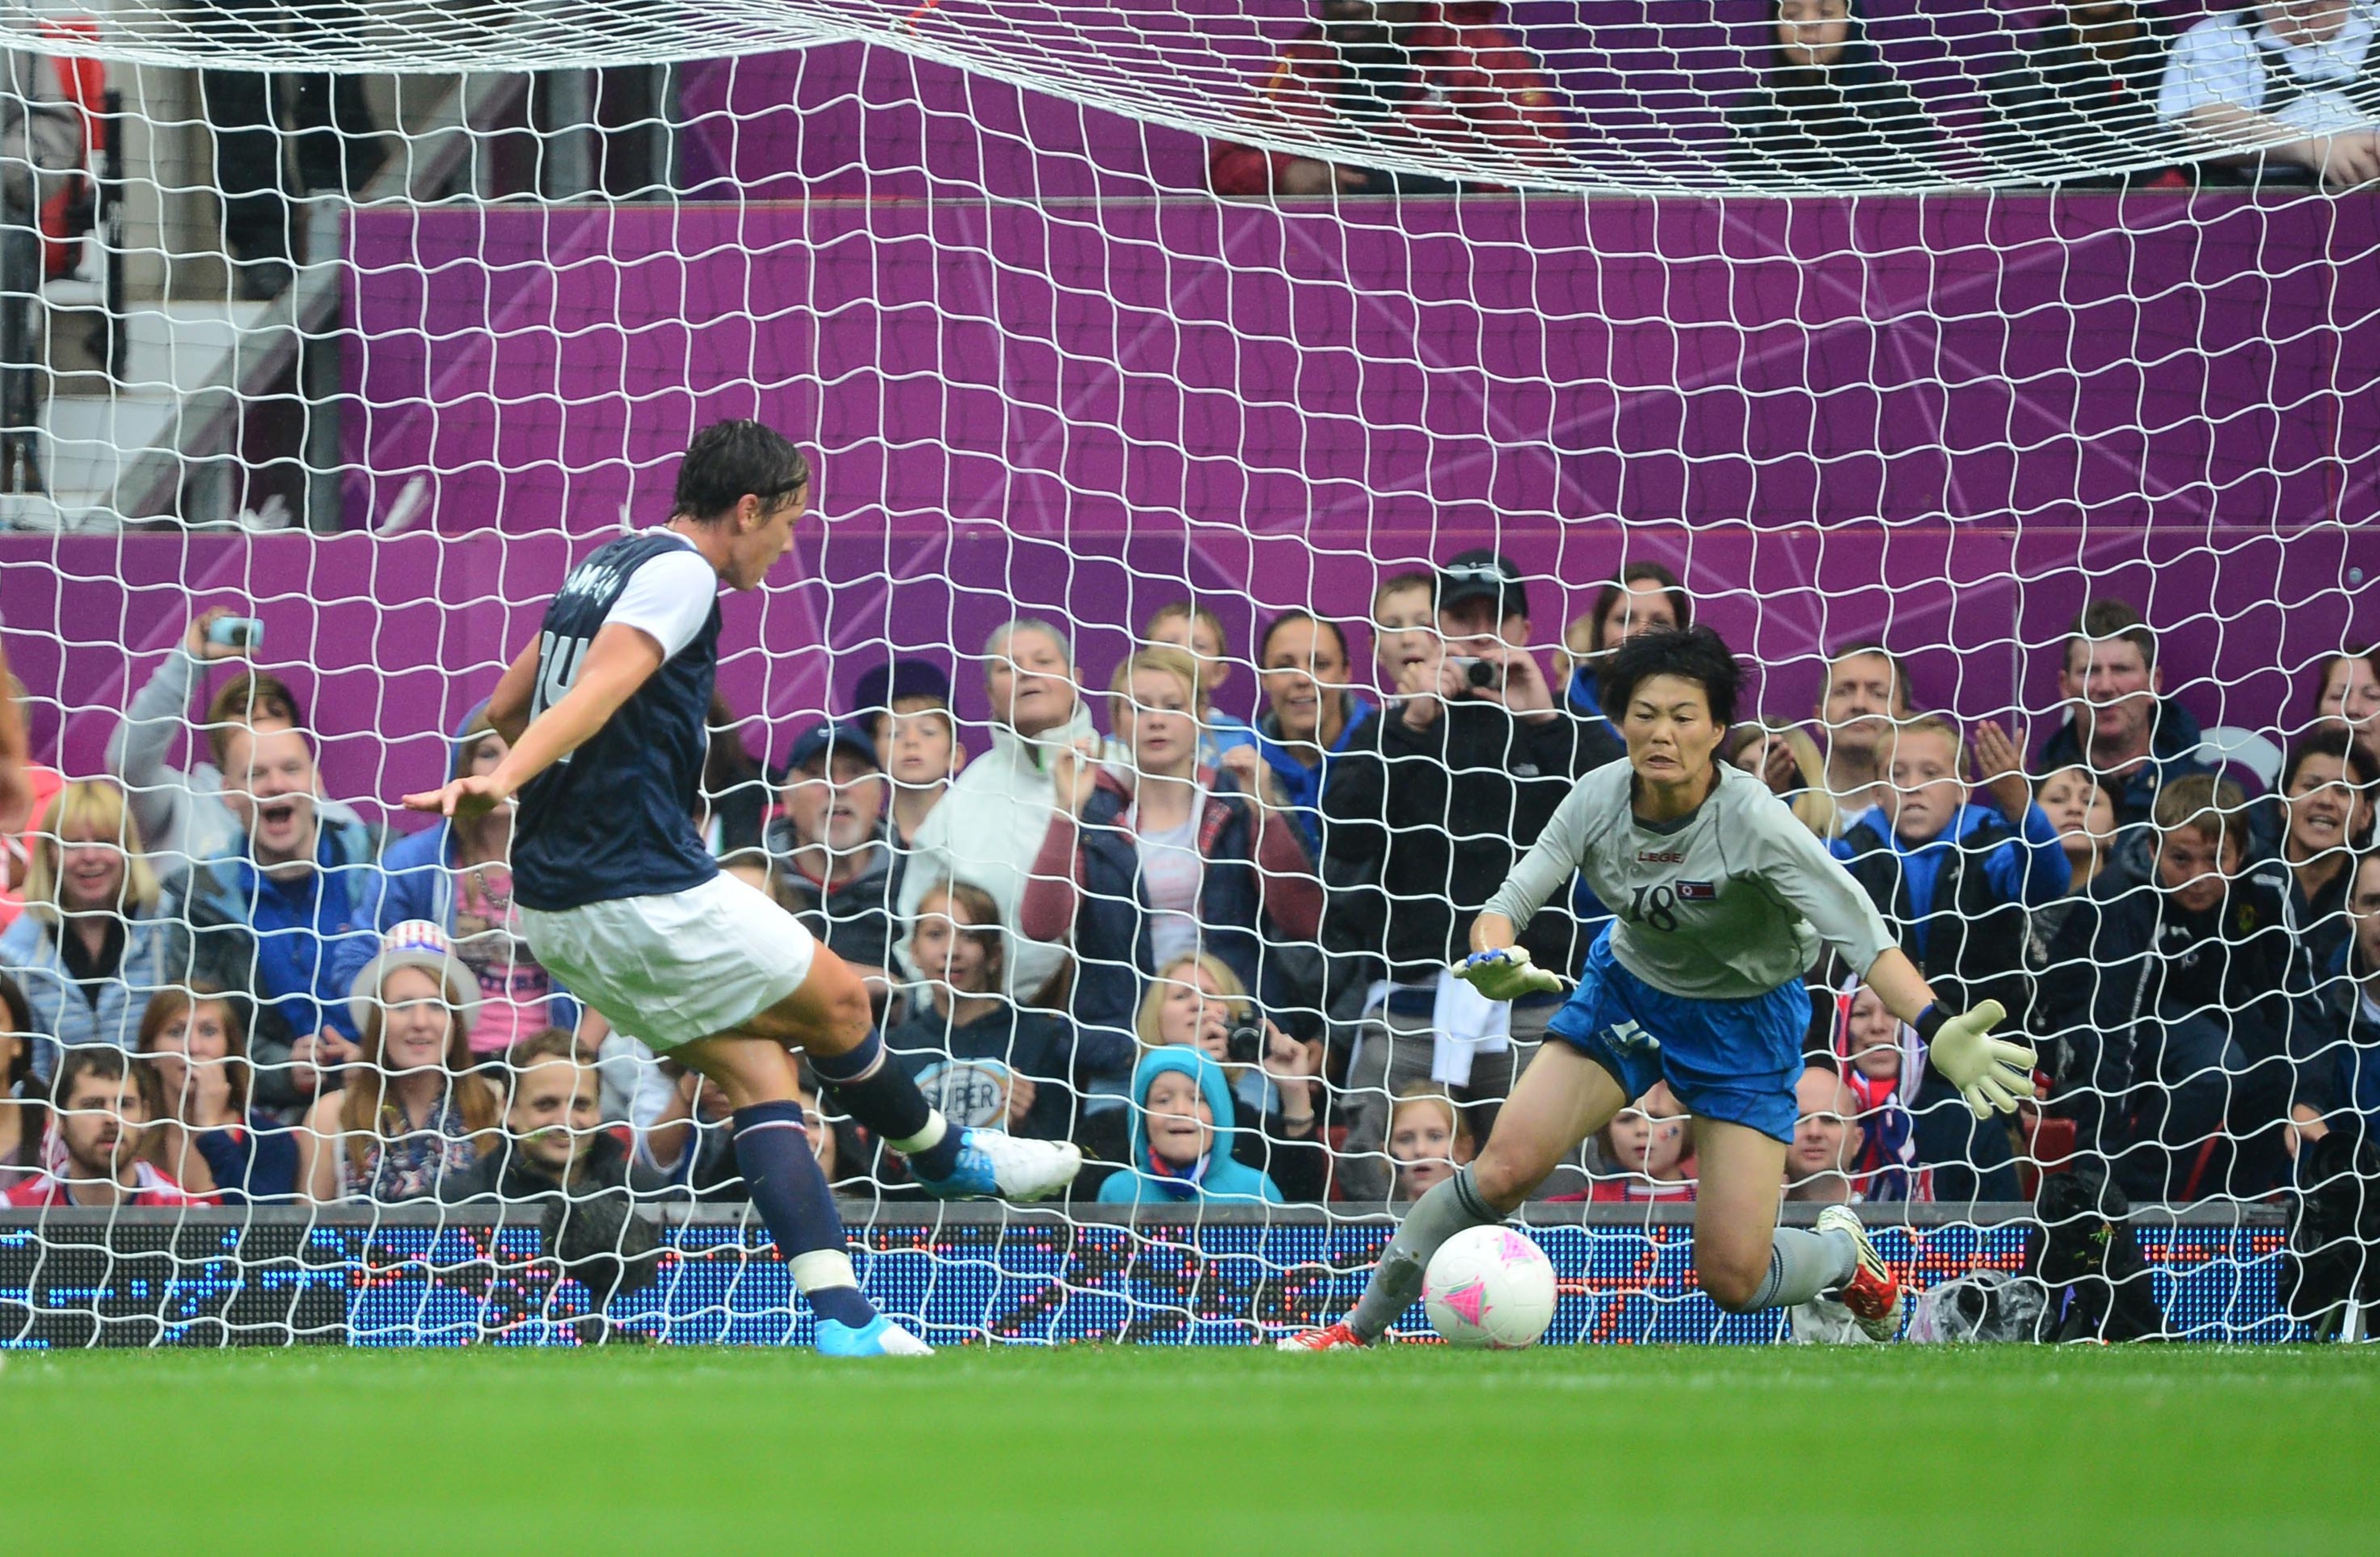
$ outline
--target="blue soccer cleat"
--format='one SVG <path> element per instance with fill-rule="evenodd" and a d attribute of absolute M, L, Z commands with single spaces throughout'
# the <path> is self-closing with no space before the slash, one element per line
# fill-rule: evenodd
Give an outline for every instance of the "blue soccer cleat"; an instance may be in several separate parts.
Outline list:
<path fill-rule="evenodd" d="M 1079 1173 L 1082 1163 L 1080 1149 L 1071 1142 L 1021 1139 L 998 1131 L 969 1128 L 961 1132 L 957 1168 L 948 1179 L 936 1180 L 918 1175 L 918 1184 L 936 1198 L 946 1199 L 999 1198 L 1019 1201 L 1039 1200 L 1065 1187 Z"/>
<path fill-rule="evenodd" d="M 856 1328 L 834 1320 L 822 1319 L 818 1321 L 814 1347 L 820 1356 L 839 1357 L 922 1356 L 934 1355 L 931 1347 L 880 1314 L 867 1326 Z"/>

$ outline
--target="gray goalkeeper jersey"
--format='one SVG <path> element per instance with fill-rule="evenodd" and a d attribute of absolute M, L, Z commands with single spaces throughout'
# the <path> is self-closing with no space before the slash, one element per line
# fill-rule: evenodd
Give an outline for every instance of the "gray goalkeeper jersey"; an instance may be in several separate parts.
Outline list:
<path fill-rule="evenodd" d="M 1674 831 L 1653 831 L 1633 816 L 1632 765 L 1622 760 L 1597 768 L 1582 778 L 1486 908 L 1522 927 L 1578 872 L 1613 912 L 1612 952 L 1621 967 L 1658 990 L 1691 998 L 1746 1000 L 1802 977 L 1815 962 L 1823 937 L 1862 975 L 1895 940 L 1866 894 L 1826 847 L 1756 776 L 1721 763 L 1714 793 Z"/>

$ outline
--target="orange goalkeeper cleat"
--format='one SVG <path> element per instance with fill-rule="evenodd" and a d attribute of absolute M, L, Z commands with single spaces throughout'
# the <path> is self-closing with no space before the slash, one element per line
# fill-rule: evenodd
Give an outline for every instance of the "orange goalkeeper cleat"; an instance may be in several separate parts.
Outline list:
<path fill-rule="evenodd" d="M 1343 1320 L 1322 1329 L 1304 1332 L 1279 1341 L 1276 1349 L 1286 1352 L 1313 1352 L 1349 1349 L 1367 1349 L 1371 1344 L 1359 1337 Z"/>
<path fill-rule="evenodd" d="M 1854 1276 L 1834 1295 L 1872 1341 L 1889 1344 L 1899 1337 L 1904 1305 L 1902 1285 L 1873 1247 L 1856 1213 L 1844 1206 L 1831 1206 L 1820 1212 L 1815 1223 L 1818 1231 L 1841 1230 L 1850 1235 L 1858 1252 Z"/>

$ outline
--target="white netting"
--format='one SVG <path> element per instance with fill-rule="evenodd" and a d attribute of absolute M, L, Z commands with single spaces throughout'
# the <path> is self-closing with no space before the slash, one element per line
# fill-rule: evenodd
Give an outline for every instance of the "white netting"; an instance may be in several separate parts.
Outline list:
<path fill-rule="evenodd" d="M 376 921 L 427 915 L 527 1031 L 568 1011 L 504 930 L 502 840 L 391 864 L 395 796 L 434 782 L 572 563 L 624 526 L 664 517 L 688 437 L 755 415 L 816 460 L 820 516 L 758 597 L 727 604 L 707 837 L 798 906 L 838 850 L 836 908 L 810 908 L 854 962 L 890 967 L 888 1018 L 954 1111 L 1015 1100 L 1019 1128 L 1076 1135 L 1102 1158 L 1087 1189 L 1144 1161 L 1133 1054 L 1197 1016 L 1175 934 L 1217 953 L 1257 1005 L 1224 1004 L 1219 1028 L 1261 1007 L 1280 1073 L 1226 1072 L 1252 1176 L 1208 1195 L 1167 1178 L 1152 1240 L 1079 1203 L 1050 1218 L 935 1231 L 894 1162 L 847 1130 L 839 1171 L 868 1209 L 874 1274 L 941 1333 L 1245 1336 L 1346 1295 L 1328 1270 L 1377 1245 L 1362 1210 L 1455 1150 L 1395 1093 L 1452 1086 L 1484 1131 L 1517 1052 L 1449 1039 L 1431 974 L 1570 774 L 1609 750 L 1590 708 L 1609 585 L 1630 565 L 1658 565 L 1745 660 L 1748 713 L 1820 747 L 1776 785 L 1839 834 L 1888 797 L 1860 768 L 1884 711 L 1859 708 L 1855 641 L 1903 663 L 1914 709 L 2009 731 L 2037 780 L 2095 759 L 2117 834 L 2098 851 L 1998 836 L 2026 824 L 2006 785 L 1962 859 L 1978 893 L 1928 912 L 1869 876 L 1917 953 L 1962 938 L 1977 961 L 1936 974 L 2021 988 L 2052 1101 L 2011 1137 L 1875 1056 L 1800 1099 L 1803 1192 L 1915 1193 L 1924 1227 L 1888 1251 L 1929 1281 L 2020 1247 L 1982 1206 L 2030 1197 L 2037 1162 L 2105 1158 L 2137 1199 L 2216 1200 L 2145 1237 L 2168 1314 L 2187 1332 L 2277 1334 L 2271 1211 L 2242 1207 L 2291 1183 L 2291 1151 L 2378 1110 L 2359 935 L 2380 943 L 2352 887 L 2370 818 L 2342 784 L 2274 800 L 2285 752 L 2380 704 L 2370 578 L 2380 459 L 2380 211 L 2353 183 L 2380 65 L 2363 10 L 2271 122 L 2159 116 L 2167 61 L 2181 55 L 2162 13 L 2103 48 L 1989 6 L 1867 6 L 1861 83 L 1774 79 L 1764 7 L 1719 3 L 1423 6 L 1347 95 L 1304 6 L 118 6 L 90 23 L 12 5 L 19 97 L 0 155 L 42 171 L 11 191 L 4 332 L 6 643 L 37 760 L 66 778 L 124 782 L 167 892 L 124 948 L 71 955 L 35 913 L 0 953 L 67 1042 L 124 1038 L 194 940 L 253 1011 L 262 1135 L 292 1124 L 329 1203 L 296 1224 L 368 1264 L 382 1235 L 407 1279 L 382 1306 L 290 1287 L 289 1310 L 209 1321 L 271 1333 L 548 1323 L 589 1298 L 502 1235 L 483 1244 L 500 1274 L 459 1318 L 430 1212 L 372 1206 L 370 1136 L 321 1112 L 304 1040 L 343 991 L 269 938 L 240 861 L 248 803 L 212 793 L 212 763 L 269 766 L 237 695 L 203 726 L 239 661 L 178 647 L 202 610 L 257 619 L 319 738 L 324 831 L 354 875 L 345 919 L 368 941 Z M 1674 1199 L 1692 1139 L 1633 1118 L 1570 1161 L 1559 1335 L 1720 1334 L 1694 1299 Z M 1565 736 L 1543 749 L 1436 748 L 1396 702 L 1431 642 L 1427 590 L 1378 591 L 1486 549 L 1511 559 L 1539 681 Z M 823 792 L 769 775 L 829 715 L 871 717 L 871 673 L 941 676 L 973 772 L 936 828 L 896 807 L 904 848 L 834 835 Z M 1208 851 L 1195 909 L 1164 784 L 1179 753 L 1119 725 L 1110 676 L 1165 606 L 1212 612 L 1210 742 L 1254 722 L 1280 787 L 1270 831 L 1227 804 L 1184 813 Z M 1044 758 L 999 780 L 1013 740 L 986 688 L 1002 622 L 1040 617 L 1081 668 L 1079 721 L 1106 746 L 1109 804 L 1151 796 L 1151 813 L 1050 845 Z M 159 1252 L 55 1224 L 0 1248 L 0 1335 L 91 1317 L 37 1294 L 189 1264 L 188 1221 L 150 1236 Z M 2243 785 L 2245 856 L 2212 915 L 2158 876 L 2155 793 L 2201 769 Z M 741 1288 L 709 1276 L 736 1235 L 698 1227 L 635 1312 L 676 1334 L 782 1334 L 783 1275 Z M 912 931 L 929 881 L 974 880 L 1007 922 L 1004 985 L 936 1000 Z M 601 1106 L 634 1137 L 704 1104 L 615 1040 Z M 1265 658 L 1336 623 L 1350 662 L 1321 697 Z M 1540 919 L 1539 958 L 1577 969 L 1599 908 L 1559 900 Z M 2093 651 L 2067 659 L 2071 624 L 2094 602 L 2122 601 L 2155 631 L 2155 684 L 2139 641 L 2102 616 Z M 1896 1037 L 1855 1009 L 1838 1025 L 1827 968 L 1810 1040 L 1819 1050 Z M 650 1156 L 722 1175 L 724 1135 L 664 1130 Z M 2045 879 L 2053 860 L 2105 865 L 2107 924 Z M 196 1177 L 199 1132 L 153 1131 L 159 1160 Z M 917 761 L 917 720 L 892 721 L 880 759 Z"/>

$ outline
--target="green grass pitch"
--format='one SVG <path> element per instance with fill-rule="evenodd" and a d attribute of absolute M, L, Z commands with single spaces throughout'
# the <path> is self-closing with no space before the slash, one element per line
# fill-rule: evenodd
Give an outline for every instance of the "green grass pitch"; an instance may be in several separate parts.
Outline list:
<path fill-rule="evenodd" d="M 2368 1550 L 2380 1536 L 2380 1348 L 1552 1348 L 1499 1356 L 1408 1345 L 1366 1355 L 1299 1357 L 1207 1348 L 960 1349 L 924 1362 L 829 1363 L 802 1352 L 683 1350 L 9 1354 L 0 1372 L 0 1520 L 13 1551 L 605 1551 L 1435 1552 L 2156 1551 Z"/>

